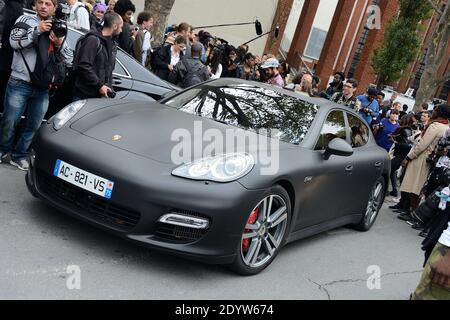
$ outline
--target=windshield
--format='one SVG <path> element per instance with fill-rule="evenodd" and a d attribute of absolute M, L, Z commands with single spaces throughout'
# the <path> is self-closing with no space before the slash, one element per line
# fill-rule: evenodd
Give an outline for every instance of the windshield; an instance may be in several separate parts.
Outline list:
<path fill-rule="evenodd" d="M 225 81 L 219 80 L 195 87 L 167 100 L 165 104 L 178 109 L 184 112 L 215 120 L 216 121 L 248 130 L 293 144 L 299 144 L 305 137 L 319 108 L 319 106 L 289 95 L 249 84 L 235 84 L 219 85 Z"/>

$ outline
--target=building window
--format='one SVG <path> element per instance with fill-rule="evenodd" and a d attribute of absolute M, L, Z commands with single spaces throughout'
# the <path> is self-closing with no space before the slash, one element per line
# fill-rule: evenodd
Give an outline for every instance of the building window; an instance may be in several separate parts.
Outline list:
<path fill-rule="evenodd" d="M 326 40 L 327 35 L 327 31 L 319 29 L 314 27 L 312 30 L 304 55 L 307 57 L 317 60 L 319 60 L 322 50 Z"/>
<path fill-rule="evenodd" d="M 356 70 L 357 67 L 360 61 L 363 49 L 366 43 L 369 33 L 370 29 L 365 26 L 364 27 L 364 28 L 355 51 L 347 76 L 349 78 L 353 78 L 355 74 Z M 373 0 L 371 5 L 379 5 L 379 0 Z"/>
<path fill-rule="evenodd" d="M 425 49 L 423 57 L 416 71 L 413 83 L 412 82 L 412 87 L 414 90 L 413 97 L 415 98 L 418 88 L 419 88 L 421 79 L 424 72 L 425 71 L 426 59 L 428 49 L 429 48 Z"/>

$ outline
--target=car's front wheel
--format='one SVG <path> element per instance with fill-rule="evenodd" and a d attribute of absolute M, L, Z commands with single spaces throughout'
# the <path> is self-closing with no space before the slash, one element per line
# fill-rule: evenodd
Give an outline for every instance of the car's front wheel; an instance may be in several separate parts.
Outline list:
<path fill-rule="evenodd" d="M 364 231 L 368 231 L 374 224 L 384 201 L 386 185 L 384 177 L 380 177 L 375 183 L 371 191 L 365 211 L 361 220 L 355 227 L 357 230 Z"/>
<path fill-rule="evenodd" d="M 240 274 L 245 275 L 251 275 L 259 273 L 267 267 L 275 258 L 281 248 L 285 243 L 290 223 L 291 207 L 288 193 L 279 185 L 273 187 L 263 197 L 249 214 L 247 221 L 242 234 L 241 240 L 238 245 L 235 261 L 230 265 L 231 269 Z"/>

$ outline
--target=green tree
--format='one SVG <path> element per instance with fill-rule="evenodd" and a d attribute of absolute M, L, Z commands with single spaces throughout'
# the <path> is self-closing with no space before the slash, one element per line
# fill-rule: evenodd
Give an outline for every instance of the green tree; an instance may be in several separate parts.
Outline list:
<path fill-rule="evenodd" d="M 400 0 L 400 8 L 399 15 L 390 22 L 388 26 L 381 46 L 376 49 L 372 57 L 372 65 L 375 72 L 378 76 L 378 86 L 381 87 L 386 84 L 397 81 L 401 78 L 404 71 L 408 66 L 412 62 L 416 59 L 421 45 L 420 36 L 421 27 L 420 22 L 431 17 L 432 10 L 431 6 L 427 1 L 419 0 Z"/>

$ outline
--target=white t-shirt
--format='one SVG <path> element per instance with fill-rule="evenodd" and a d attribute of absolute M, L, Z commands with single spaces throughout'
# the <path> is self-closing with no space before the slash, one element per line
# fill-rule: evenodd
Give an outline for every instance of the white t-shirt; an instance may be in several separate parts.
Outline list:
<path fill-rule="evenodd" d="M 151 36 L 150 32 L 146 31 L 144 31 L 144 37 L 142 45 L 142 54 L 141 63 L 144 67 L 147 57 L 148 50 L 151 50 L 151 44 L 150 39 L 151 41 Z"/>
<path fill-rule="evenodd" d="M 222 64 L 219 64 L 217 70 L 215 74 L 211 74 L 211 79 L 219 79 L 221 76 L 223 69 Z"/>
<path fill-rule="evenodd" d="M 180 54 L 173 51 L 173 47 L 171 47 L 171 60 L 170 64 L 173 66 L 175 66 L 180 60 Z"/>
<path fill-rule="evenodd" d="M 439 240 L 440 241 L 438 242 L 447 247 L 450 247 L 450 221 L 448 227 L 445 231 L 444 231 Z"/>
<path fill-rule="evenodd" d="M 77 8 L 81 6 L 84 7 L 83 3 L 77 1 L 71 8 L 69 17 L 67 21 L 69 23 L 83 28 L 87 30 L 90 30 L 89 14 L 87 8 Z"/>

